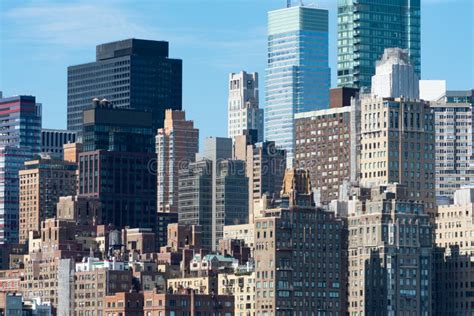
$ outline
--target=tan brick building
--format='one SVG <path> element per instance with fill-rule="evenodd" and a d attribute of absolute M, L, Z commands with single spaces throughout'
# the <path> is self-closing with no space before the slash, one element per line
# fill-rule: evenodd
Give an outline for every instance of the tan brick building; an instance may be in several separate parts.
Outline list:
<path fill-rule="evenodd" d="M 311 186 L 308 173 L 301 170 L 288 170 L 285 175 L 282 193 L 282 204 L 286 207 L 266 210 L 263 217 L 255 219 L 255 248 L 254 252 L 255 266 L 255 284 L 256 288 L 255 309 L 256 315 L 295 315 L 309 311 L 325 311 L 325 313 L 344 315 L 346 311 L 346 242 L 345 238 L 346 230 L 344 221 L 335 217 L 334 213 L 323 210 L 314 206 Z"/>
<path fill-rule="evenodd" d="M 466 188 L 454 192 L 454 202 L 450 205 L 443 205 L 438 207 L 435 234 L 436 250 L 434 296 L 434 303 L 436 315 L 470 315 L 474 314 L 474 228 L 473 224 L 474 218 L 474 188 Z"/>
<path fill-rule="evenodd" d="M 350 315 L 431 315 L 432 241 L 432 231 L 428 214 L 424 210 L 424 203 L 420 200 L 413 200 L 408 189 L 403 186 L 394 184 L 392 185 L 373 187 L 367 195 L 358 197 L 358 200 L 352 201 L 352 206 L 349 210 L 348 224 L 349 230 L 348 269 L 349 275 L 348 298 Z"/>
<path fill-rule="evenodd" d="M 239 316 L 251 316 L 255 315 L 255 271 L 248 271 L 250 272 L 245 272 L 230 274 L 223 273 L 218 275 L 218 293 L 222 295 L 232 295 L 235 299 L 234 303 L 235 307 L 234 315 Z"/>
<path fill-rule="evenodd" d="M 56 216 L 56 206 L 60 196 L 74 195 L 76 192 L 76 172 L 77 168 L 76 164 L 59 160 L 47 159 L 40 159 L 25 162 L 24 169 L 19 171 L 20 187 L 19 195 L 20 203 L 20 209 L 19 213 L 20 221 L 19 227 L 20 237 L 20 243 L 25 243 L 28 237 L 30 231 L 40 232 L 40 221 Z"/>
<path fill-rule="evenodd" d="M 395 183 L 406 185 L 411 199 L 424 201 L 426 210 L 434 221 L 435 212 L 435 144 L 434 115 L 427 102 L 409 100 L 401 98 L 379 98 L 365 94 L 361 99 L 360 109 L 361 123 L 360 154 L 360 186 L 367 187 Z"/>

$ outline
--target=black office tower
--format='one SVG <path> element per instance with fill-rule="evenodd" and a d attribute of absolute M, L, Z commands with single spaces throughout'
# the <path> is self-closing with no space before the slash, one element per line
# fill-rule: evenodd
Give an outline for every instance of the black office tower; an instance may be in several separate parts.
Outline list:
<path fill-rule="evenodd" d="M 82 134 L 82 111 L 91 107 L 92 98 L 106 99 L 111 102 L 114 106 L 122 108 L 133 108 L 152 112 L 153 126 L 154 130 L 163 127 L 165 109 L 182 110 L 182 60 L 168 58 L 169 42 L 134 39 L 119 41 L 96 46 L 96 58 L 95 62 L 68 67 L 68 118 L 67 129 Z"/>

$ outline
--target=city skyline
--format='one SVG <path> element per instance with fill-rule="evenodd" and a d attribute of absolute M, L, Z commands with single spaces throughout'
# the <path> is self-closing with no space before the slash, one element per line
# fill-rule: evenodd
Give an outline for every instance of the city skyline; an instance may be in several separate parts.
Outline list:
<path fill-rule="evenodd" d="M 208 20 L 199 19 L 204 15 L 192 14 L 198 10 L 203 10 L 216 1 L 204 1 L 197 4 L 186 1 L 176 4 L 166 1 L 153 4 L 148 2 L 149 10 L 142 10 L 146 3 L 131 7 L 128 1 L 113 1 L 94 5 L 87 1 L 75 2 L 49 1 L 23 4 L 21 7 L 12 1 L 2 2 L 1 22 L 3 26 L 1 34 L 2 42 L 7 44 L 0 49 L 1 64 L 0 89 L 4 95 L 27 94 L 35 95 L 43 106 L 44 128 L 64 128 L 66 124 L 66 80 L 67 66 L 84 63 L 94 59 L 94 47 L 99 44 L 131 37 L 170 41 L 170 56 L 184 60 L 183 67 L 183 108 L 201 131 L 201 140 L 211 135 L 226 136 L 227 92 L 226 88 L 228 73 L 242 70 L 259 72 L 260 76 L 264 76 L 267 37 L 266 33 L 267 11 L 285 7 L 285 1 L 263 1 L 257 4 L 249 1 L 237 1 L 210 7 L 213 19 Z M 470 89 L 474 84 L 474 75 L 468 70 L 473 68 L 473 46 L 466 46 L 461 49 L 452 49 L 465 38 L 472 37 L 472 31 L 467 23 L 472 2 L 463 0 L 422 0 L 422 79 L 446 79 L 448 90 Z M 336 9 L 337 1 L 333 0 L 316 1 L 319 8 L 329 9 L 329 59 L 331 70 L 331 87 L 336 87 Z M 232 17 L 247 17 L 238 29 L 231 23 L 225 23 Z M 215 113 L 211 120 L 201 108 L 212 109 Z M 260 100 L 264 100 L 265 87 L 260 86 Z M 441 13 L 446 23 L 437 23 Z M 219 25 L 219 31 L 215 30 L 214 25 Z M 440 36 L 445 40 L 440 43 Z M 181 15 L 172 14 L 179 11 Z M 41 79 L 47 75 L 47 80 Z"/>

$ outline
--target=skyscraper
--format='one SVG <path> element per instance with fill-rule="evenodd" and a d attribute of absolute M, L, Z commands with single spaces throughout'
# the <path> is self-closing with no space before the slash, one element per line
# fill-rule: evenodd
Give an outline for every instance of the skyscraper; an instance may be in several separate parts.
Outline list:
<path fill-rule="evenodd" d="M 245 174 L 245 161 L 231 159 L 232 155 L 232 140 L 228 138 L 209 138 L 205 139 L 204 153 L 197 155 L 197 161 L 189 164 L 188 168 L 179 171 L 179 224 L 202 226 L 202 244 L 205 249 L 216 251 L 219 240 L 223 238 L 223 225 L 231 225 L 244 224 L 248 222 L 248 179 Z"/>
<path fill-rule="evenodd" d="M 242 72 L 229 74 L 229 85 L 228 108 L 228 137 L 234 139 L 236 136 L 243 135 L 244 131 L 250 129 L 257 130 L 257 136 L 259 141 L 263 141 L 263 109 L 259 109 L 258 82 L 258 74 L 241 71 Z"/>
<path fill-rule="evenodd" d="M 414 90 L 414 82 L 410 87 L 394 86 L 394 82 L 410 83 L 410 78 L 414 78 L 414 70 L 403 63 L 401 69 L 397 67 L 396 63 L 389 62 L 387 65 L 394 71 L 384 74 L 382 80 L 372 87 L 374 91 L 379 91 L 388 97 L 380 97 L 376 95 L 362 94 L 360 98 L 360 151 L 360 185 L 369 187 L 391 183 L 399 183 L 408 186 L 410 198 L 425 201 L 424 209 L 434 217 L 435 207 L 435 133 L 434 114 L 428 103 L 417 99 L 416 93 L 411 100 L 400 96 L 411 93 L 402 91 Z M 383 67 L 387 66 L 382 63 L 377 65 Z M 377 74 L 372 77 L 377 78 Z"/>
<path fill-rule="evenodd" d="M 474 121 L 474 90 L 469 90 L 465 91 L 448 91 L 437 101 L 430 102 L 430 106 L 434 110 L 436 135 L 436 196 L 439 202 L 448 199 L 452 200 L 454 192 L 461 187 L 474 183 L 474 135 L 473 131 Z"/>
<path fill-rule="evenodd" d="M 315 110 L 329 107 L 330 70 L 328 64 L 328 11 L 304 6 L 296 6 L 268 12 L 268 63 L 266 72 L 265 123 L 265 138 L 269 141 L 275 141 L 276 146 L 286 150 L 288 161 L 292 162 L 294 155 L 294 114 L 301 112 Z"/>
<path fill-rule="evenodd" d="M 96 49 L 96 61 L 89 63 L 68 67 L 68 119 L 67 126 L 69 130 L 82 133 L 82 111 L 91 107 L 92 98 L 108 99 L 116 106 L 122 108 L 132 107 L 136 109 L 150 111 L 152 115 L 154 129 L 162 128 L 166 108 L 180 110 L 182 106 L 182 61 L 178 59 L 172 59 L 168 57 L 168 42 L 136 39 L 125 40 L 98 45 Z"/>
<path fill-rule="evenodd" d="M 364 87 L 369 88 L 371 84 L 371 78 L 375 71 L 375 63 L 382 55 L 385 48 L 396 47 L 407 49 L 410 62 L 414 66 L 416 74 L 420 76 L 421 65 L 420 60 L 420 0 L 392 0 L 388 1 L 374 0 L 338 0 L 338 86 L 343 86 L 360 88 Z"/>
<path fill-rule="evenodd" d="M 127 225 L 132 228 L 141 227 L 155 228 L 157 218 L 156 213 L 156 177 L 150 167 L 155 158 L 154 147 L 154 130 L 152 126 L 152 113 L 133 109 L 126 109 L 116 108 L 106 101 L 95 103 L 92 108 L 83 112 L 84 119 L 83 132 L 84 139 L 83 145 L 84 151 L 79 154 L 79 183 L 78 196 L 97 201 L 100 206 L 98 224 L 112 224 L 119 229 Z"/>
<path fill-rule="evenodd" d="M 18 172 L 22 167 L 25 161 L 31 159 L 35 155 L 40 153 L 41 141 L 41 106 L 37 104 L 34 96 L 17 96 L 6 98 L 0 98 L 0 127 L 2 131 L 0 138 L 0 244 L 7 243 L 18 243 L 19 221 L 19 179 Z"/>
<path fill-rule="evenodd" d="M 178 180 L 179 170 L 187 167 L 189 163 L 195 161 L 195 156 L 199 148 L 199 130 L 195 128 L 193 121 L 186 120 L 184 111 L 178 111 L 166 110 L 164 128 L 159 129 L 156 138 L 157 168 L 157 208 L 158 212 L 178 212 Z"/>

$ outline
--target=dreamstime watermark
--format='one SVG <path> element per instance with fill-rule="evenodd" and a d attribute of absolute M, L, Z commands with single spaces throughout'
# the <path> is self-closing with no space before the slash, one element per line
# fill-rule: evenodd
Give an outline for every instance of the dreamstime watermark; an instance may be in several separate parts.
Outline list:
<path fill-rule="evenodd" d="M 286 157 L 282 150 L 277 148 L 274 146 L 266 146 L 264 154 L 258 163 L 258 167 L 260 168 L 260 176 L 276 175 L 282 175 L 286 169 Z M 204 162 L 202 163 L 208 162 L 207 166 L 203 167 L 210 173 L 212 172 L 211 168 L 212 160 L 205 158 L 201 160 L 195 161 L 188 159 L 183 159 L 177 162 L 177 165 L 171 166 L 163 164 L 160 166 L 157 159 L 153 158 L 148 161 L 147 165 L 147 169 L 150 174 L 157 175 L 159 170 L 163 170 L 163 172 L 168 172 L 176 168 L 177 173 L 183 170 L 188 169 L 190 164 L 195 163 Z M 220 170 L 226 169 L 225 170 L 226 175 L 231 175 L 246 176 L 246 161 L 229 158 L 218 158 L 216 161 L 216 167 Z"/>

